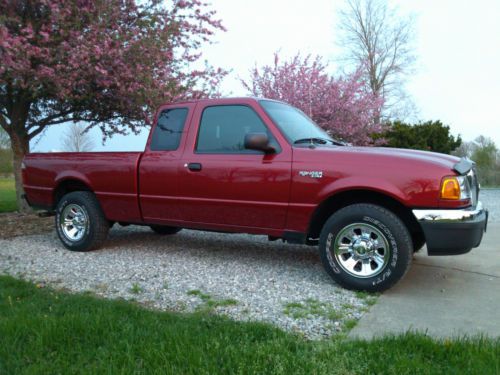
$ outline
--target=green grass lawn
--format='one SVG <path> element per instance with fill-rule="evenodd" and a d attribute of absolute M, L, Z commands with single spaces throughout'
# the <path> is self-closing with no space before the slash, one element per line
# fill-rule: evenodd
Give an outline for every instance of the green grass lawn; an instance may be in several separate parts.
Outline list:
<path fill-rule="evenodd" d="M 14 178 L 8 178 L 0 177 L 0 213 L 5 212 L 11 212 L 17 210 L 15 187 Z"/>
<path fill-rule="evenodd" d="M 29 283 L 0 275 L 0 374 L 47 374 L 51 373 L 126 374 L 313 374 L 463 374 L 494 374 L 500 372 L 500 342 L 481 338 L 450 341 L 435 341 L 422 335 L 411 334 L 372 341 L 353 341 L 341 338 L 320 342 L 311 342 L 264 324 L 235 322 L 205 313 L 193 314 L 180 314 L 150 311 L 129 302 L 103 300 L 87 295 L 73 295 L 44 288 L 40 289 Z"/>

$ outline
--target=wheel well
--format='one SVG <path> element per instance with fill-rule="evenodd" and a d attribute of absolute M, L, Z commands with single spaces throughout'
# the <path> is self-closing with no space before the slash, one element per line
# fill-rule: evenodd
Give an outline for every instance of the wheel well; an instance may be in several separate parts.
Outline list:
<path fill-rule="evenodd" d="M 331 196 L 319 205 L 315 211 L 309 226 L 308 238 L 318 238 L 322 228 L 325 223 L 332 214 L 342 208 L 352 204 L 361 203 L 372 203 L 383 207 L 389 210 L 398 216 L 403 222 L 409 231 L 414 242 L 418 237 L 422 238 L 423 234 L 421 227 L 412 213 L 410 209 L 405 206 L 395 199 L 381 193 L 367 190 L 349 190 Z"/>
<path fill-rule="evenodd" d="M 59 184 L 54 191 L 53 202 L 53 210 L 55 208 L 62 197 L 68 193 L 76 191 L 93 191 L 86 184 L 79 180 L 73 179 L 68 179 L 59 183 Z"/>

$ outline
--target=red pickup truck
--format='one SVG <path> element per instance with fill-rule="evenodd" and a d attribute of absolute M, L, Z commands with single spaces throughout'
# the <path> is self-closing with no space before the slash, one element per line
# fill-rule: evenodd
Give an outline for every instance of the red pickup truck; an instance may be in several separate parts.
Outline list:
<path fill-rule="evenodd" d="M 183 228 L 225 232 L 267 235 L 270 240 L 281 239 L 289 243 L 318 245 L 325 269 L 338 284 L 354 290 L 379 291 L 389 288 L 406 274 L 415 252 L 426 244 L 429 255 L 463 254 L 478 246 L 486 229 L 488 213 L 478 200 L 479 188 L 473 162 L 447 155 L 421 151 L 368 147 L 351 147 L 333 139 L 300 111 L 282 102 L 253 98 L 230 98 L 193 101 L 164 105 L 158 111 L 144 152 L 31 153 L 24 159 L 23 174 L 25 196 L 29 204 L 55 214 L 55 223 L 58 236 L 66 248 L 76 251 L 86 251 L 101 247 L 113 223 L 147 225 L 158 234 L 175 234 Z"/>

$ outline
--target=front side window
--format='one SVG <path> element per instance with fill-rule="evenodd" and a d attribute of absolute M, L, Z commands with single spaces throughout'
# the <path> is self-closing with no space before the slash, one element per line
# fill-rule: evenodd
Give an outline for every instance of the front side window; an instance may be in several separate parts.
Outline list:
<path fill-rule="evenodd" d="M 238 154 L 242 153 L 257 154 L 262 153 L 259 151 L 244 149 L 244 143 L 245 135 L 249 133 L 266 133 L 270 140 L 270 144 L 278 150 L 279 148 L 278 144 L 263 122 L 252 108 L 242 105 L 226 105 L 222 106 L 217 106 L 207 107 L 203 112 L 200 124 L 196 148 L 196 152 L 201 153 L 229 153 Z"/>
<path fill-rule="evenodd" d="M 150 148 L 153 151 L 169 151 L 176 150 L 179 146 L 180 141 L 188 112 L 188 108 L 175 108 L 173 109 L 169 109 L 162 111 L 160 115 L 152 137 Z"/>

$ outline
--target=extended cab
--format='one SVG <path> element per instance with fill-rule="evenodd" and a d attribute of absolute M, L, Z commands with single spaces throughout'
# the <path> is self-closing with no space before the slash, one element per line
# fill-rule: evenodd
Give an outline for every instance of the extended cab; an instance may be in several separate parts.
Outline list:
<path fill-rule="evenodd" d="M 264 235 L 292 243 L 318 245 L 325 269 L 338 284 L 350 289 L 376 291 L 387 289 L 404 276 L 410 265 L 414 253 L 426 244 L 429 255 L 464 254 L 480 244 L 487 222 L 487 212 L 478 200 L 479 186 L 473 162 L 447 155 L 420 151 L 370 147 L 351 147 L 334 140 L 300 111 L 284 103 L 255 98 L 201 100 L 164 105 L 158 111 L 144 152 L 32 153 L 25 158 L 23 168 L 24 191 L 29 204 L 55 213 L 55 226 L 60 240 L 69 250 L 86 251 L 101 247 L 113 223 L 147 225 L 158 234 L 174 234 L 183 228 Z"/>

